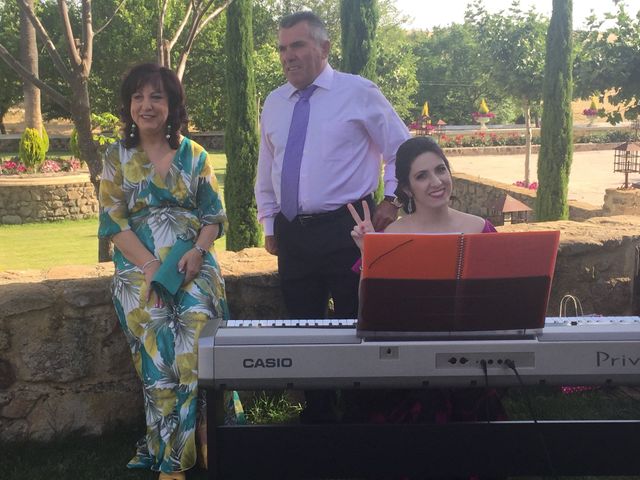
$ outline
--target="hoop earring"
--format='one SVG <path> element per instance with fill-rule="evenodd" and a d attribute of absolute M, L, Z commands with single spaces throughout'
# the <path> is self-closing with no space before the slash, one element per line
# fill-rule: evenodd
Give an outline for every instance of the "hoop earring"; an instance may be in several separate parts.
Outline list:
<path fill-rule="evenodd" d="M 137 128 L 135 123 L 132 123 L 130 129 L 130 135 L 129 133 L 130 138 L 134 138 L 136 134 L 136 128 Z"/>
<path fill-rule="evenodd" d="M 167 124 L 167 130 L 166 128 L 167 133 L 166 133 L 165 137 L 168 141 L 171 137 L 171 125 L 169 124 Z"/>
<path fill-rule="evenodd" d="M 407 202 L 406 209 L 408 214 L 412 214 L 415 210 L 415 202 L 413 198 L 414 197 L 410 197 Z"/>

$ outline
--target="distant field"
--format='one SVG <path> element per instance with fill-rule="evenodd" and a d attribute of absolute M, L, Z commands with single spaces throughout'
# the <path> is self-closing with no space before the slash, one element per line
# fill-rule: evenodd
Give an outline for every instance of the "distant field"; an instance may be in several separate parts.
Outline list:
<path fill-rule="evenodd" d="M 97 238 L 98 220 L 94 219 L 15 225 L 0 225 L 0 270 L 43 269 L 64 265 L 89 265 L 97 262 L 98 242 Z M 212 154 L 216 176 L 220 184 L 220 195 L 224 198 L 224 184 L 226 169 L 226 156 L 220 152 Z M 216 250 L 226 250 L 226 238 L 223 237 L 215 242 Z"/>

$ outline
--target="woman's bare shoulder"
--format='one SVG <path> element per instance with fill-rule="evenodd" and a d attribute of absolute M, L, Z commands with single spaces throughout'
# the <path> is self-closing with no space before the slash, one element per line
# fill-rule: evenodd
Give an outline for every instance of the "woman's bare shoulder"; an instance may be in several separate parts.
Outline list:
<path fill-rule="evenodd" d="M 481 217 L 472 214 L 456 211 L 456 214 L 458 218 L 458 223 L 460 227 L 460 231 L 464 233 L 480 233 L 484 230 L 485 226 L 485 219 Z"/>
<path fill-rule="evenodd" d="M 409 233 L 413 230 L 410 223 L 409 217 L 405 216 L 399 218 L 395 221 L 386 227 L 384 231 L 386 233 Z"/>

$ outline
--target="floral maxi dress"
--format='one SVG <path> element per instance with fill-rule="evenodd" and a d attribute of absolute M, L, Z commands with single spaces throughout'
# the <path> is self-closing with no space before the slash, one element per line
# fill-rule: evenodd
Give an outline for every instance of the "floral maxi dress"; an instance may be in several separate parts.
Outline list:
<path fill-rule="evenodd" d="M 146 468 L 167 473 L 188 470 L 196 461 L 195 433 L 197 402 L 197 353 L 199 333 L 208 320 L 227 317 L 224 283 L 215 257 L 207 252 L 201 271 L 193 281 L 181 287 L 173 299 L 160 308 L 146 302 L 146 282 L 142 271 L 128 260 L 117 248 L 114 253 L 115 273 L 112 286 L 113 300 L 118 318 L 131 350 L 135 367 L 142 381 L 147 428 L 145 436 L 138 442 L 136 454 L 127 466 L 131 468 Z M 105 154 L 100 190 L 100 216 L 99 237 L 109 237 L 130 228 L 149 251 L 163 261 L 177 239 L 195 241 L 201 226 L 219 224 L 221 236 L 226 219 L 218 192 L 218 187 L 209 155 L 200 145 L 184 137 L 164 180 L 156 171 L 143 151 L 125 148 L 121 143 L 112 144 Z"/>

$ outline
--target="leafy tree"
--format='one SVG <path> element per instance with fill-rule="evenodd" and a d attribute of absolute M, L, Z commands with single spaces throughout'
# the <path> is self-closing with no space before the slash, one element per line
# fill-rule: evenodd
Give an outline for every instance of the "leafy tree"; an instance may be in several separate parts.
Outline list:
<path fill-rule="evenodd" d="M 528 187 L 530 178 L 531 134 L 531 107 L 541 101 L 544 67 L 545 38 L 548 22 L 532 8 L 527 12 L 523 12 L 520 8 L 519 0 L 514 0 L 509 10 L 490 15 L 484 7 L 482 0 L 476 0 L 467 9 L 465 16 L 466 20 L 475 26 L 477 40 L 482 49 L 485 62 L 484 67 L 492 82 L 503 90 L 505 94 L 519 100 L 524 114 L 526 147 L 524 175 L 524 182 Z"/>
<path fill-rule="evenodd" d="M 228 100 L 225 83 L 226 69 L 225 37 L 226 23 L 224 12 L 217 21 L 209 23 L 203 31 L 194 45 L 187 64 L 183 81 L 187 95 L 188 108 L 190 119 L 198 130 L 224 130 L 226 122 Z"/>
<path fill-rule="evenodd" d="M 230 227 L 227 237 L 227 248 L 234 251 L 253 246 L 258 246 L 260 241 L 260 230 L 257 220 L 257 210 L 253 190 L 256 174 L 258 153 L 257 113 L 253 65 L 252 0 L 236 0 L 228 9 L 225 47 L 227 59 L 227 92 L 229 97 L 225 147 L 227 158 L 227 171 L 225 183 L 225 201 Z"/>
<path fill-rule="evenodd" d="M 538 161 L 538 172 L 539 186 L 536 197 L 536 218 L 541 221 L 567 219 L 569 212 L 567 200 L 568 186 L 573 151 L 572 94 L 573 86 L 572 71 L 573 67 L 572 0 L 553 0 L 553 9 L 546 41 L 546 55 L 543 108 L 540 151 Z"/>
<path fill-rule="evenodd" d="M 254 52 L 254 67 L 256 82 L 256 88 L 259 104 L 274 89 L 286 82 L 279 59 L 279 54 L 275 46 L 270 43 L 264 43 L 257 48 Z"/>
<path fill-rule="evenodd" d="M 120 101 L 120 94 L 119 89 L 123 75 L 132 66 L 141 62 L 156 61 L 153 25 L 155 25 L 158 13 L 157 0 L 135 0 L 135 7 L 133 2 L 125 3 L 121 0 L 102 0 L 93 5 L 92 9 L 94 18 L 110 18 L 108 25 L 103 21 L 102 31 L 98 31 L 94 39 L 94 51 L 99 52 L 93 59 L 89 85 L 93 112 L 106 112 L 119 115 Z"/>
<path fill-rule="evenodd" d="M 415 107 L 415 96 L 418 85 L 416 77 L 416 58 L 412 52 L 411 46 L 407 40 L 407 33 L 397 25 L 381 25 L 378 31 L 378 51 L 376 65 L 376 82 L 385 96 L 393 106 L 398 115 L 405 121 L 409 120 Z"/>
<path fill-rule="evenodd" d="M 62 26 L 63 36 L 68 54 L 67 58 L 63 58 L 47 30 L 37 17 L 34 11 L 25 0 L 17 0 L 19 7 L 33 25 L 40 40 L 44 45 L 58 73 L 71 89 L 72 97 L 66 96 L 56 89 L 35 76 L 20 62 L 13 57 L 4 46 L 0 43 L 0 58 L 22 77 L 26 81 L 33 83 L 63 108 L 70 112 L 78 133 L 79 148 L 84 161 L 88 164 L 91 180 L 97 192 L 99 188 L 98 178 L 101 168 L 98 148 L 93 139 L 91 128 L 91 110 L 88 83 L 93 57 L 93 41 L 94 35 L 91 5 L 91 0 L 82 0 L 79 6 L 81 11 L 81 32 L 77 42 L 75 37 L 67 3 L 62 0 L 58 2 L 59 21 Z M 99 245 L 99 261 L 109 260 L 109 246 L 107 241 L 101 241 Z"/>
<path fill-rule="evenodd" d="M 377 5 L 377 0 L 340 0 L 341 41 L 342 51 L 342 71 L 361 75 L 372 80 L 375 80 L 376 62 L 376 32 L 379 16 Z"/>
<path fill-rule="evenodd" d="M 173 37 L 168 41 L 165 37 L 165 22 L 169 5 L 169 0 L 161 0 L 156 33 L 156 47 L 158 63 L 171 69 L 172 59 L 172 51 L 174 47 L 183 37 L 183 33 L 186 28 L 186 35 L 183 40 L 175 69 L 177 76 L 182 79 L 188 58 L 197 36 L 202 32 L 209 22 L 219 16 L 234 0 L 226 0 L 218 3 L 214 0 L 189 0 L 183 13 L 177 8 L 172 12 L 179 23 L 176 27 Z"/>
<path fill-rule="evenodd" d="M 640 11 L 628 12 L 624 2 L 617 2 L 617 10 L 616 14 L 606 14 L 604 19 L 597 19 L 593 14 L 588 20 L 588 31 L 579 45 L 580 61 L 576 63 L 577 91 L 584 99 L 596 92 L 603 96 L 608 91 L 608 101 L 619 108 L 607 114 L 608 121 L 615 124 L 625 119 L 636 119 L 640 113 Z M 606 20 L 616 23 L 603 31 L 602 26 Z"/>
<path fill-rule="evenodd" d="M 492 85 L 483 58 L 483 52 L 476 40 L 474 27 L 469 23 L 463 23 L 441 28 L 437 27 L 430 32 L 413 32 L 410 37 L 413 47 L 413 52 L 417 59 L 417 74 L 418 88 L 415 100 L 414 117 L 418 117 L 420 107 L 424 101 L 429 101 L 432 116 L 444 120 L 450 124 L 469 124 L 470 116 L 481 97 L 486 98 L 490 105 L 499 106 L 504 96 Z"/>

